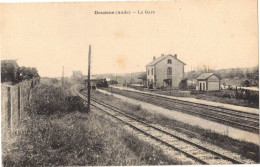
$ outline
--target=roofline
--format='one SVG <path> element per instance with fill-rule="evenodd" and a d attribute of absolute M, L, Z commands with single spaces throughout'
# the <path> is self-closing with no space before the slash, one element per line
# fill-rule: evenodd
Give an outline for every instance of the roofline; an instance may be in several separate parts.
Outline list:
<path fill-rule="evenodd" d="M 214 73 L 214 75 L 218 77 L 220 79 L 222 79 L 220 76 Z"/>
<path fill-rule="evenodd" d="M 206 80 L 212 76 L 213 75 L 217 76 L 219 79 L 223 79 L 221 77 L 214 73 L 211 74 L 211 75 L 204 79 L 196 79 L 199 80 Z"/>
<path fill-rule="evenodd" d="M 170 56 L 177 60 L 183 64 L 185 65 L 187 64 L 183 62 L 177 58 L 170 54 L 169 54 L 165 56 L 164 57 L 164 58 L 152 65 L 146 65 L 146 67 L 151 66 L 153 66 L 165 59 L 166 57 Z M 149 63 L 148 62 L 148 64 L 149 64 Z"/>

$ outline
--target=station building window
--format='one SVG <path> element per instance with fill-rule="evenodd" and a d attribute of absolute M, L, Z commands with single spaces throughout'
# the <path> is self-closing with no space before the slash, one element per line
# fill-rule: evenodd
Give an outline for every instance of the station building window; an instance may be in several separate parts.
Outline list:
<path fill-rule="evenodd" d="M 167 69 L 167 75 L 172 75 L 172 69 L 173 68 L 169 67 Z"/>
<path fill-rule="evenodd" d="M 170 59 L 168 59 L 168 64 L 172 64 L 172 60 Z"/>

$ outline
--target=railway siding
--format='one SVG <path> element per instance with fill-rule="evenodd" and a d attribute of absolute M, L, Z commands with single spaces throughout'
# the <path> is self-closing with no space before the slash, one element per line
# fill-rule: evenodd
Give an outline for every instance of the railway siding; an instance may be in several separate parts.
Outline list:
<path fill-rule="evenodd" d="M 251 113 L 255 115 L 259 115 L 259 109 L 252 108 L 248 107 L 239 106 L 228 104 L 221 103 L 208 101 L 199 99 L 191 98 L 186 98 L 170 96 L 158 94 L 150 92 L 146 92 L 137 90 L 130 88 L 115 86 L 111 86 L 109 87 L 116 88 L 121 90 L 125 90 L 140 93 L 151 95 L 153 95 L 167 98 L 171 99 L 178 100 L 199 104 L 215 107 L 223 109 L 227 109 L 232 110 L 239 111 L 247 113 Z"/>
<path fill-rule="evenodd" d="M 158 113 L 170 119 L 179 121 L 188 124 L 192 126 L 197 126 L 204 129 L 213 131 L 216 133 L 220 134 L 225 135 L 231 138 L 248 142 L 258 145 L 259 145 L 259 134 L 257 134 L 249 132 L 235 128 L 222 124 L 212 121 L 208 120 L 195 116 L 173 110 L 166 109 L 157 105 L 152 104 L 131 98 L 126 97 L 118 94 L 113 94 L 113 96 L 129 103 L 131 103 L 137 105 L 141 105 L 143 109 L 144 109 L 152 114 L 154 113 Z M 98 91 L 102 93 L 111 95 L 111 93 L 107 91 L 98 89 L 97 91 Z"/>
<path fill-rule="evenodd" d="M 117 89 L 113 88 L 113 93 L 115 93 L 142 101 L 161 106 L 166 109 L 175 110 L 189 114 L 205 118 L 214 121 L 230 126 L 252 132 L 258 134 L 259 132 L 259 116 L 255 114 L 242 112 L 238 111 L 239 112 L 227 109 L 225 110 L 218 108 L 202 105 L 202 106 L 197 104 L 178 100 L 172 99 L 150 94 L 145 94 L 138 92 Z"/>
<path fill-rule="evenodd" d="M 247 160 L 246 161 L 242 160 L 238 160 L 230 158 L 230 153 L 228 157 L 222 154 L 224 153 L 221 154 L 202 146 L 175 135 L 146 123 L 138 120 L 108 105 L 93 99 L 91 104 L 98 108 L 110 115 L 116 118 L 138 131 L 156 140 L 169 147 L 173 148 L 178 151 L 179 151 L 183 154 L 202 164 L 215 164 L 248 163 L 254 163 L 253 161 Z M 78 92 L 79 96 L 85 99 L 86 99 L 86 97 Z"/>

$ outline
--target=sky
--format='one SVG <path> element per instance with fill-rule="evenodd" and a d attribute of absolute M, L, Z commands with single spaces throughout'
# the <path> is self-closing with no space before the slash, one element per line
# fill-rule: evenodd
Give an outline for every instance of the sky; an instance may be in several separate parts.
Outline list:
<path fill-rule="evenodd" d="M 257 0 L 177 0 L 165 2 L 112 2 L 48 3 L 22 3 L 0 4 L 0 51 L 1 59 L 18 59 L 19 66 L 36 67 L 41 76 L 56 77 L 61 76 L 63 65 L 65 70 L 65 76 L 72 76 L 72 70 L 80 70 L 87 75 L 89 45 L 91 45 L 91 74 L 114 73 L 127 73 L 145 71 L 145 65 L 152 61 L 154 56 L 158 57 L 162 54 L 177 54 L 179 59 L 186 63 L 185 72 L 195 67 L 205 65 L 215 69 L 246 67 L 252 67 L 258 65 L 258 38 L 257 15 Z M 131 14 L 120 15 L 114 14 L 95 14 L 95 11 L 126 11 L 131 11 Z M 155 14 L 136 14 L 140 11 L 155 11 Z"/>

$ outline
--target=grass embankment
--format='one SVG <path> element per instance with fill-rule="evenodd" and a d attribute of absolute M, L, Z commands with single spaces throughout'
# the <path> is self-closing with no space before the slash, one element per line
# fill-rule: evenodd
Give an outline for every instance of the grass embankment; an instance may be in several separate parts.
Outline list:
<path fill-rule="evenodd" d="M 137 90 L 155 93 L 165 95 L 179 97 L 187 97 L 199 99 L 204 100 L 221 103 L 247 107 L 255 108 L 259 108 L 259 92 L 257 91 L 253 91 L 241 89 L 235 90 L 235 89 L 216 91 L 202 92 L 200 93 L 196 91 L 187 91 L 183 91 L 175 89 L 171 89 L 167 88 L 163 89 L 153 89 L 151 90 L 140 87 L 133 86 L 129 86 Z"/>
<path fill-rule="evenodd" d="M 111 121 L 101 114 L 95 114 L 95 110 L 90 113 L 84 113 L 87 109 L 82 100 L 76 97 L 69 97 L 67 89 L 46 85 L 37 85 L 34 90 L 30 105 L 26 107 L 26 113 L 23 117 L 18 128 L 19 134 L 13 134 L 11 139 L 7 141 L 2 141 L 2 158 L 3 166 L 76 166 L 123 165 L 165 165 L 182 164 L 174 158 L 166 157 L 161 149 L 156 148 L 141 140 L 129 134 L 116 123 Z"/>
<path fill-rule="evenodd" d="M 127 102 L 122 101 L 122 100 L 111 95 L 100 93 L 94 90 L 92 93 L 94 97 L 127 113 L 128 114 L 132 115 L 138 119 L 145 121 L 149 123 L 156 124 L 178 131 L 187 135 L 213 144 L 225 149 L 230 150 L 239 154 L 247 158 L 249 158 L 257 162 L 259 161 L 259 147 L 255 144 L 243 141 L 236 140 L 224 135 L 219 134 L 213 131 L 202 129 L 197 126 L 193 126 L 176 120 L 170 119 L 161 114 L 155 113 L 153 114 L 148 112 L 139 105 L 135 105 Z"/>

